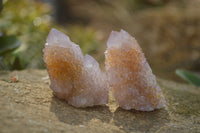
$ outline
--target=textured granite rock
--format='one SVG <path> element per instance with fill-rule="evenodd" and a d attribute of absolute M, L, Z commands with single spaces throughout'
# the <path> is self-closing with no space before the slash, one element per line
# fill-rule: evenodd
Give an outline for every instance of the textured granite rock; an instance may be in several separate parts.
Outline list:
<path fill-rule="evenodd" d="M 120 108 L 115 103 L 112 97 L 110 97 L 109 102 L 106 106 L 97 106 L 86 108 L 76 108 L 69 105 L 64 101 L 53 96 L 52 91 L 49 87 L 49 79 L 46 78 L 47 74 L 46 70 L 26 70 L 22 71 L 17 71 L 20 80 L 16 83 L 12 82 L 12 77 L 16 75 L 16 72 L 6 72 L 0 71 L 0 133 L 14 133 L 18 132 L 22 133 L 33 132 L 41 133 L 48 132 L 69 132 L 76 133 L 80 132 L 95 133 L 100 133 L 104 132 L 109 133 L 143 132 L 157 133 L 188 132 L 200 132 L 200 89 L 190 85 L 180 84 L 174 82 L 161 79 L 158 79 L 158 83 L 162 90 L 168 104 L 166 108 L 157 110 L 150 112 L 143 112 L 132 110 L 127 111 Z"/>
<path fill-rule="evenodd" d="M 70 41 L 69 37 L 56 29 L 52 29 L 49 34 L 47 38 L 47 42 L 43 50 L 44 54 L 43 58 L 48 70 L 48 72 L 51 82 L 50 88 L 52 89 L 55 95 L 61 99 L 65 99 L 68 103 L 68 104 L 72 105 L 76 107 L 84 107 L 98 105 L 106 104 L 108 100 L 108 90 L 106 84 L 105 75 L 100 69 L 98 62 L 92 57 L 88 55 L 83 56 L 80 47 L 74 43 Z"/>
<path fill-rule="evenodd" d="M 107 76 L 109 87 L 112 91 L 115 98 L 119 106 L 127 110 L 134 109 L 142 111 L 150 111 L 164 107 L 165 107 L 166 103 L 165 99 L 159 86 L 156 81 L 156 77 L 153 74 L 151 69 L 143 53 L 141 48 L 135 39 L 125 31 L 121 30 L 120 32 L 112 31 L 109 37 L 107 44 L 107 49 L 105 53 L 106 74 Z"/>

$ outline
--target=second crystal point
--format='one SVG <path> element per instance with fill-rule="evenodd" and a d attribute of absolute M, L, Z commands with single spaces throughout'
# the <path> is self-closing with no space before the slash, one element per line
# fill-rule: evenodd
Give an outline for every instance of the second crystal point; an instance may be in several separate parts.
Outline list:
<path fill-rule="evenodd" d="M 107 43 L 107 49 L 105 53 L 106 62 L 106 70 L 109 87 L 110 87 L 117 102 L 118 102 L 119 106 L 127 110 L 134 109 L 142 111 L 151 111 L 155 109 L 164 107 L 166 103 L 163 95 L 159 86 L 156 81 L 156 77 L 154 76 L 150 67 L 146 60 L 142 50 L 135 39 L 126 32 L 122 30 L 119 32 L 113 31 L 110 36 Z"/>

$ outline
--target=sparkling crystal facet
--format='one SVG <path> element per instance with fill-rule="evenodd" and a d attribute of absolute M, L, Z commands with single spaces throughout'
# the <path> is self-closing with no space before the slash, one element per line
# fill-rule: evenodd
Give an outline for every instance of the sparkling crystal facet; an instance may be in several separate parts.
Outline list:
<path fill-rule="evenodd" d="M 70 104 L 77 107 L 83 107 L 97 105 L 106 104 L 108 100 L 108 91 L 106 85 L 105 77 L 104 73 L 100 70 L 99 65 L 94 58 L 88 55 L 83 56 L 80 47 L 74 43 L 70 41 L 69 37 L 59 31 L 53 28 L 48 35 L 47 42 L 43 50 L 44 54 L 43 58 L 48 70 L 48 72 L 51 82 L 50 88 L 51 88 L 56 96 L 62 99 L 64 99 Z"/>
<path fill-rule="evenodd" d="M 137 42 L 133 37 L 123 30 L 119 32 L 113 31 L 110 35 L 107 44 L 107 49 L 105 53 L 106 63 L 105 61 L 106 67 L 106 73 L 109 85 L 109 87 L 112 91 L 114 96 L 120 107 L 121 107 L 127 110 L 134 109 L 144 111 L 151 111 L 155 109 L 164 107 L 166 103 L 163 95 L 159 86 L 156 81 L 156 77 L 154 76 L 150 67 L 146 60 L 141 48 L 140 47 Z"/>

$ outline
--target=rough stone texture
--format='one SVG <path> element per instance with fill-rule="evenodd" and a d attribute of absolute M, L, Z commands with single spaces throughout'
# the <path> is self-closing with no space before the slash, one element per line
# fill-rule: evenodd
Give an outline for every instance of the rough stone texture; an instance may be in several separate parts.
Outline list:
<path fill-rule="evenodd" d="M 109 37 L 107 44 L 107 49 L 105 53 L 105 57 L 106 71 L 109 87 L 112 91 L 115 99 L 121 108 L 128 110 L 133 109 L 143 111 L 150 111 L 164 107 L 165 107 L 166 103 L 165 99 L 159 86 L 156 81 L 156 77 L 153 74 L 151 69 L 139 45 L 135 39 L 125 31 L 121 30 L 120 32 L 112 31 Z"/>
<path fill-rule="evenodd" d="M 43 58 L 46 65 L 51 82 L 50 88 L 54 91 L 54 94 L 58 97 L 67 101 L 71 105 L 78 107 L 84 107 L 98 105 L 106 104 L 108 101 L 108 90 L 106 85 L 105 74 L 100 70 L 98 62 L 92 57 L 88 55 L 83 56 L 83 55 L 79 46 L 70 41 L 69 37 L 61 32 L 53 28 L 50 32 L 47 38 L 47 42 L 43 50 L 44 54 Z"/>
<path fill-rule="evenodd" d="M 49 87 L 49 80 L 45 78 L 48 75 L 46 70 L 26 70 L 22 71 L 18 71 L 19 81 L 15 83 L 11 82 L 12 76 L 14 76 L 16 72 L 0 72 L 0 133 L 14 133 L 18 132 L 22 133 L 33 132 L 70 132 L 74 133 L 83 132 L 93 133 L 112 132 L 116 133 L 137 132 L 159 132 L 161 133 L 166 132 L 170 133 L 175 132 L 200 132 L 200 105 L 199 107 L 200 99 L 200 89 L 190 85 L 180 84 L 170 81 L 159 79 L 158 82 L 162 89 L 168 104 L 167 108 L 162 109 L 149 112 L 142 112 L 133 110 L 127 111 L 120 108 L 116 105 L 112 97 L 111 97 L 107 106 L 98 106 L 82 109 L 73 107 L 69 105 L 64 101 L 60 100 L 52 95 L 52 91 Z"/>

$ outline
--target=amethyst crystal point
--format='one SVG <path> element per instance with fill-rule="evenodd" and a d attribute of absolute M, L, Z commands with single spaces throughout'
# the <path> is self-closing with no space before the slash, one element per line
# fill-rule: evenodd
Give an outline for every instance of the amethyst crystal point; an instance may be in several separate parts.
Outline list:
<path fill-rule="evenodd" d="M 84 107 L 97 105 L 106 104 L 108 100 L 108 91 L 106 85 L 105 77 L 104 73 L 100 70 L 99 65 L 94 58 L 88 55 L 84 56 L 83 55 L 79 46 L 74 43 L 70 41 L 69 37 L 59 31 L 53 28 L 48 35 L 47 42 L 43 50 L 44 54 L 43 58 L 46 65 L 51 82 L 50 88 L 51 88 L 56 96 L 62 99 L 64 99 L 70 104 L 76 107 Z"/>
<path fill-rule="evenodd" d="M 106 67 L 106 72 L 109 85 L 117 102 L 118 102 L 119 106 L 127 110 L 133 109 L 137 110 L 146 111 L 151 111 L 155 109 L 164 107 L 166 103 L 163 95 L 159 86 L 156 81 L 156 77 L 154 76 L 150 67 L 146 60 L 146 59 L 142 50 L 137 42 L 133 37 L 123 30 L 119 32 L 113 31 L 110 35 L 107 44 L 107 49 L 105 53 L 106 63 L 105 61 Z"/>

